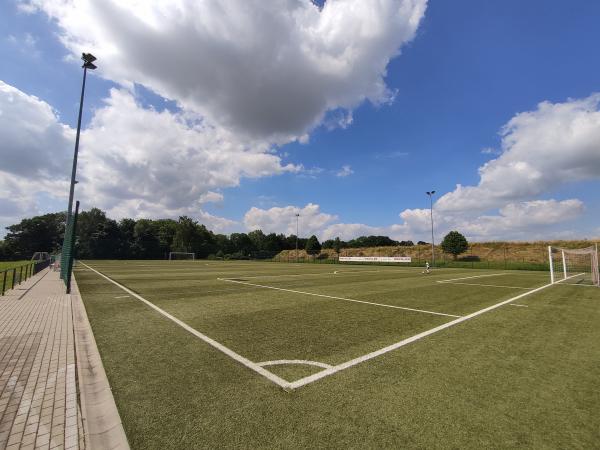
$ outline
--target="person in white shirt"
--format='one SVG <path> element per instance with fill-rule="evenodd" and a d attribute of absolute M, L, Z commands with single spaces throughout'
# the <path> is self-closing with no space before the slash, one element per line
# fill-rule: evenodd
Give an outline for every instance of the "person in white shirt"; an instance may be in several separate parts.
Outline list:
<path fill-rule="evenodd" d="M 430 272 L 430 266 L 428 261 L 426 261 L 425 268 L 425 270 L 421 273 L 425 273 L 429 274 Z"/>

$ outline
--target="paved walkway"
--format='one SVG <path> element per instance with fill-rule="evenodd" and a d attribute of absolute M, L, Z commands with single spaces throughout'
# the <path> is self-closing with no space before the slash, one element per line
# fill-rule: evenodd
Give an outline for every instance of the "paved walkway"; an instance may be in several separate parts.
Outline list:
<path fill-rule="evenodd" d="M 64 286 L 57 273 L 45 270 L 0 298 L 0 449 L 75 449 L 84 448 L 81 413 L 78 402 L 71 296 L 64 294 Z"/>

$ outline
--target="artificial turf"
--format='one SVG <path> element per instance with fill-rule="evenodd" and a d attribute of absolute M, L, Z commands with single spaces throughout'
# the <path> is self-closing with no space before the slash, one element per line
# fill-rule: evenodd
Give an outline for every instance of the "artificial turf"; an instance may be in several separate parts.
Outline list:
<path fill-rule="evenodd" d="M 525 308 L 507 305 L 288 393 L 177 326 L 102 277 L 79 265 L 76 277 L 130 444 L 134 448 L 296 448 L 305 447 L 398 448 L 504 448 L 509 447 L 590 448 L 600 443 L 600 391 L 597 384 L 600 374 L 600 289 L 559 284 L 518 300 Z M 462 281 L 511 287 L 479 286 L 437 283 L 442 280 L 503 272 L 445 269 L 426 276 L 416 269 L 304 265 L 268 263 L 93 261 L 87 263 L 205 334 L 255 362 L 279 359 L 307 359 L 336 365 L 454 319 L 452 318 L 238 284 L 216 279 L 231 278 L 261 285 L 458 315 L 468 314 L 506 299 L 547 283 L 547 274 L 520 272 Z M 321 369 L 306 366 L 272 366 L 267 369 L 291 381 Z"/>

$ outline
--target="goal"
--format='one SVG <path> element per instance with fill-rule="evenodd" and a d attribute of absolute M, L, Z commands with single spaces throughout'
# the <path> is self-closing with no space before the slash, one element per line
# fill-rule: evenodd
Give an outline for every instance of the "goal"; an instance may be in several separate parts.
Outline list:
<path fill-rule="evenodd" d="M 184 252 L 170 252 L 169 255 L 169 260 L 195 260 L 195 255 L 194 253 Z"/>
<path fill-rule="evenodd" d="M 564 282 L 569 279 L 568 283 L 600 286 L 600 279 L 598 261 L 597 243 L 596 245 L 584 248 L 575 249 L 571 249 L 549 246 L 548 249 L 551 283 L 555 283 Z"/>

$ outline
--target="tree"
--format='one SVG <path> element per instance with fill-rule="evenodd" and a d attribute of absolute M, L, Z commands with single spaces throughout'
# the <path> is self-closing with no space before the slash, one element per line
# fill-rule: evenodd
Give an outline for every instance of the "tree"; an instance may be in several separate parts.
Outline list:
<path fill-rule="evenodd" d="M 336 237 L 334 241 L 333 242 L 333 247 L 332 247 L 338 256 L 339 256 L 342 244 L 339 237 Z"/>
<path fill-rule="evenodd" d="M 65 222 L 65 213 L 52 213 L 27 219 L 24 219 L 18 224 L 7 227 L 8 232 L 5 238 L 5 244 L 3 245 L 5 257 L 20 259 L 29 259 L 37 251 L 53 252 L 61 247 L 64 232 Z"/>
<path fill-rule="evenodd" d="M 307 240 L 305 248 L 307 254 L 314 256 L 318 255 L 321 251 L 321 245 L 315 235 L 313 235 Z"/>
<path fill-rule="evenodd" d="M 457 231 L 450 231 L 444 238 L 441 244 L 441 246 L 444 252 L 452 254 L 455 261 L 458 255 L 467 251 L 468 247 L 468 243 L 466 239 L 462 234 Z"/>

